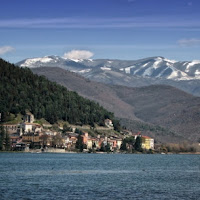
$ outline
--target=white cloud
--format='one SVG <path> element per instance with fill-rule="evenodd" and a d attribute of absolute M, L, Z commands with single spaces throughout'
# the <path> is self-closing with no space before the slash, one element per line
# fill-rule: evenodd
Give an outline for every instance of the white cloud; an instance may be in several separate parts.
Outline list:
<path fill-rule="evenodd" d="M 94 54 L 90 51 L 84 50 L 73 50 L 64 54 L 63 58 L 68 59 L 87 59 L 91 58 Z"/>
<path fill-rule="evenodd" d="M 184 46 L 188 47 L 193 46 L 199 46 L 200 44 L 200 39 L 194 38 L 190 38 L 192 39 L 182 39 L 177 41 L 177 42 L 180 46 Z"/>
<path fill-rule="evenodd" d="M 0 47 L 0 55 L 1 55 L 5 54 L 14 50 L 14 48 L 10 46 L 4 46 Z"/>

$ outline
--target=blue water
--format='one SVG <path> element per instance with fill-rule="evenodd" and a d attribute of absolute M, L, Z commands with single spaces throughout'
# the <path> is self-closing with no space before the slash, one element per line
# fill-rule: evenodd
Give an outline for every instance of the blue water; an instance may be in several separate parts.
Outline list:
<path fill-rule="evenodd" d="M 188 200 L 200 200 L 200 155 L 145 155 L 123 154 L 53 154 L 5 153 L 0 153 L 0 200 L 19 199 L 24 199 L 28 200 L 37 199 L 86 199 L 90 200 L 97 199 L 133 199 L 138 200 L 142 199 L 149 200 L 173 199 Z"/>

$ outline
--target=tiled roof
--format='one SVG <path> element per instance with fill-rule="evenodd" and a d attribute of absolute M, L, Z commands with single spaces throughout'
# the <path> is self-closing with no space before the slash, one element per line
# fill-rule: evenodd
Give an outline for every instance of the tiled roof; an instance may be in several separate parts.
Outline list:
<path fill-rule="evenodd" d="M 147 136 L 142 136 L 142 138 L 149 139 L 154 139 Z"/>

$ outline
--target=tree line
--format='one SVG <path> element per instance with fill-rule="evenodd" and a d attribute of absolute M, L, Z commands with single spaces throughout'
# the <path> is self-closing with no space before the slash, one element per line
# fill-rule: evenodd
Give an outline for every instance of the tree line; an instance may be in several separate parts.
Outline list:
<path fill-rule="evenodd" d="M 120 150 L 125 151 L 131 152 L 135 152 L 136 151 L 141 152 L 143 151 L 142 146 L 142 137 L 138 136 L 135 140 L 135 137 L 131 136 L 129 137 L 127 137 L 123 139 L 122 144 Z"/>

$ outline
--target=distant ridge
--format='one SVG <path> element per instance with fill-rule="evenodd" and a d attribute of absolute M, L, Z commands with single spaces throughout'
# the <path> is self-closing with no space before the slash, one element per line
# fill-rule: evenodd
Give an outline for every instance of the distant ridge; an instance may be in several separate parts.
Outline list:
<path fill-rule="evenodd" d="M 196 60 L 192 61 L 182 61 L 182 62 L 170 60 L 160 56 L 147 58 L 136 60 L 126 60 L 104 59 L 97 59 L 79 60 L 65 59 L 58 56 L 48 56 L 40 58 L 32 58 L 24 60 L 16 64 L 22 67 L 36 68 L 39 67 L 58 67 L 69 70 L 69 71 L 78 73 L 86 78 L 92 80 L 109 84 L 130 86 L 133 87 L 138 87 L 159 84 L 171 85 L 194 95 L 200 96 L 200 61 Z"/>

